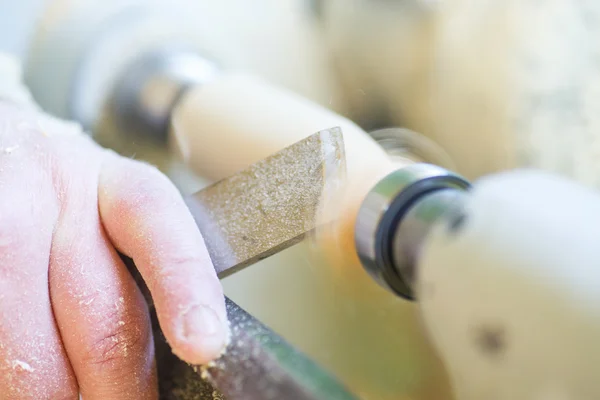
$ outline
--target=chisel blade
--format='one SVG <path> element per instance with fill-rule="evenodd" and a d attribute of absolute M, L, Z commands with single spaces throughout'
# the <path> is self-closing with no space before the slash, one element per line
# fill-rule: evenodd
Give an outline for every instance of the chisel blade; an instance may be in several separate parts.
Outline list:
<path fill-rule="evenodd" d="M 216 271 L 221 278 L 296 244 L 318 225 L 329 222 L 325 216 L 319 216 L 319 205 L 323 198 L 339 186 L 345 177 L 346 165 L 342 132 L 338 127 L 316 133 L 229 177 L 211 185 L 185 199 L 203 236 Z"/>

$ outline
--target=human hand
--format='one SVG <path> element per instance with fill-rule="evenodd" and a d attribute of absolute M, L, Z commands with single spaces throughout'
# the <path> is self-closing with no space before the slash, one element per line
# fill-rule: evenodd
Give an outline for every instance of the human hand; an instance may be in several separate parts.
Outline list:
<path fill-rule="evenodd" d="M 168 179 L 153 167 L 115 154 L 98 146 L 75 126 L 54 119 L 32 108 L 18 106 L 0 100 L 0 398 L 63 399 L 114 399 L 157 398 L 157 387 L 152 333 L 147 306 L 141 293 L 117 252 L 127 255 L 134 260 L 152 295 L 162 329 L 174 352 L 186 362 L 203 364 L 218 356 L 227 343 L 228 329 L 222 290 L 198 229 L 178 192 Z"/>

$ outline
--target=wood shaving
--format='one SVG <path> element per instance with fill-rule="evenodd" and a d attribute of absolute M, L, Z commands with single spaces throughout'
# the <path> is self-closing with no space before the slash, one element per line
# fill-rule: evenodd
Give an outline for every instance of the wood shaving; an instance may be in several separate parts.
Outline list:
<path fill-rule="evenodd" d="M 34 372 L 36 370 L 30 366 L 32 365 L 20 360 L 14 360 L 11 362 L 11 366 L 13 370 L 20 369 L 24 371 L 30 372 Z"/>

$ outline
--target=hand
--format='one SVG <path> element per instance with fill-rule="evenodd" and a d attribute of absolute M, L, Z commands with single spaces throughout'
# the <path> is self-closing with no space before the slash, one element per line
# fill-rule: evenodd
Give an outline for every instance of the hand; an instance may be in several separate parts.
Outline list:
<path fill-rule="evenodd" d="M 132 257 L 151 292 L 161 326 L 174 352 L 188 363 L 203 364 L 217 357 L 225 346 L 228 330 L 222 290 L 199 232 L 179 193 L 166 177 L 152 167 L 117 155 L 96 145 L 76 127 L 42 114 L 35 110 L 0 101 L 0 397 L 14 399 L 77 399 L 80 392 L 83 399 L 116 399 L 157 398 L 157 388 L 152 333 L 147 306 L 140 291 L 116 251 Z"/>

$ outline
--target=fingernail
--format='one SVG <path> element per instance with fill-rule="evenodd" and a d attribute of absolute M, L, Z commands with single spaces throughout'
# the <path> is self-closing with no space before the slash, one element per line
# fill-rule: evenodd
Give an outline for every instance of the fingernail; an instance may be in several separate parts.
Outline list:
<path fill-rule="evenodd" d="M 181 315 L 172 346 L 173 353 L 183 360 L 194 365 L 203 365 L 221 356 L 225 350 L 229 340 L 229 327 L 227 323 L 227 319 L 222 320 L 214 309 L 205 305 L 198 305 L 191 308 Z"/>
<path fill-rule="evenodd" d="M 184 315 L 183 322 L 183 334 L 185 338 L 198 337 L 208 337 L 223 333 L 223 324 L 215 311 L 211 308 L 207 306 L 202 305 L 200 306 L 196 306 L 191 309 Z"/>

